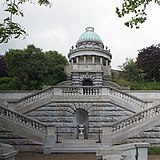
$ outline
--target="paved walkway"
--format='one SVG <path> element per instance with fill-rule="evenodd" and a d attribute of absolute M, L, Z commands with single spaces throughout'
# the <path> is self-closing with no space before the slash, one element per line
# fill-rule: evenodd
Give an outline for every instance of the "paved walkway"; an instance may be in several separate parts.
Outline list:
<path fill-rule="evenodd" d="M 20 153 L 16 156 L 16 160 L 96 160 L 96 155 L 94 154 L 86 154 L 88 153 L 84 154 L 55 154 L 45 155 L 40 153 L 28 152 L 18 152 Z"/>

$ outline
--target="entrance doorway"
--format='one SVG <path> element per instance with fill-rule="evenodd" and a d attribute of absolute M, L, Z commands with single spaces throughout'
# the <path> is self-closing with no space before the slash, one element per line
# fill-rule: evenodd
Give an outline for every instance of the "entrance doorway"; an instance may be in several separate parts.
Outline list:
<path fill-rule="evenodd" d="M 84 79 L 82 83 L 82 86 L 93 86 L 93 82 L 89 79 Z"/>
<path fill-rule="evenodd" d="M 81 125 L 85 126 L 84 127 L 84 139 L 88 139 L 88 129 L 89 131 L 88 124 L 88 115 L 87 111 L 86 111 L 83 109 L 77 109 L 74 114 L 74 120 L 73 118 L 74 124 L 77 128 L 76 132 L 75 133 L 77 139 L 79 139 L 79 131 L 78 127 Z"/>

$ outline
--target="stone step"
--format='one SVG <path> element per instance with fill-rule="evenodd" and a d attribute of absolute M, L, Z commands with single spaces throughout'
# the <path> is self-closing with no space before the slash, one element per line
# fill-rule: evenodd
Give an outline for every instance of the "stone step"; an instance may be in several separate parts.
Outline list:
<path fill-rule="evenodd" d="M 74 147 L 64 148 L 66 147 L 60 148 L 60 147 L 58 148 L 52 148 L 51 153 L 95 153 L 100 149 L 98 148 L 88 148 L 90 147 L 86 148 L 77 147 L 75 148 L 76 147 L 72 148 Z"/>
<path fill-rule="evenodd" d="M 90 144 L 96 144 L 98 140 L 91 140 L 85 139 L 81 140 L 77 139 L 73 140 L 74 139 L 70 140 L 63 140 L 62 143 L 67 144 L 65 143 L 76 144 L 74 143 L 79 144 L 87 144 L 85 143 Z"/>
<path fill-rule="evenodd" d="M 66 140 L 60 143 L 56 143 L 52 148 L 52 153 L 70 153 L 75 152 L 73 153 L 80 152 L 80 153 L 87 152 L 95 152 L 99 150 L 97 149 L 99 149 L 101 145 L 100 143 L 96 143 L 96 141 L 94 140 Z"/>

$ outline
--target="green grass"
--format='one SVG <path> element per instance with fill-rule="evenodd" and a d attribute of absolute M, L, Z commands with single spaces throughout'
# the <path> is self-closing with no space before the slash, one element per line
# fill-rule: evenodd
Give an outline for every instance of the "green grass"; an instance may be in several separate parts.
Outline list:
<path fill-rule="evenodd" d="M 148 152 L 149 155 L 160 155 L 160 147 L 149 147 Z"/>

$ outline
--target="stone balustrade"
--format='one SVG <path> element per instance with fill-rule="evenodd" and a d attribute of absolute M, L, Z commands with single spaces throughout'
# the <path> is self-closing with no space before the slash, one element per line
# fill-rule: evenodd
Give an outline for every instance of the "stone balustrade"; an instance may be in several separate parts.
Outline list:
<path fill-rule="evenodd" d="M 52 87 L 48 88 L 37 93 L 35 93 L 26 97 L 22 98 L 19 100 L 15 102 L 12 102 L 16 104 L 17 109 L 21 108 L 21 106 L 25 106 L 24 107 L 35 102 L 39 101 L 39 100 L 47 98 L 53 95 L 54 93 L 54 89 L 55 88 Z"/>
<path fill-rule="evenodd" d="M 74 64 L 72 65 L 73 69 L 74 70 L 79 69 L 83 69 L 87 70 L 89 67 L 89 69 L 93 69 L 102 70 L 102 65 L 100 64 L 96 64 L 88 63 L 90 64 L 87 63 L 85 64 Z"/>
<path fill-rule="evenodd" d="M 133 105 L 138 107 L 142 109 L 146 108 L 146 102 L 142 100 L 141 100 L 138 98 L 128 94 L 124 92 L 114 88 L 110 87 L 105 87 L 104 90 L 104 92 L 109 93 L 107 94 L 113 96 L 113 97 L 125 102 L 130 103 Z"/>
<path fill-rule="evenodd" d="M 88 87 L 84 86 L 75 86 L 77 87 L 71 86 L 67 86 L 69 87 L 51 87 L 46 89 L 23 98 L 17 101 L 12 102 L 8 102 L 11 104 L 15 106 L 16 110 L 23 108 L 27 106 L 35 103 L 41 100 L 55 96 L 93 96 L 97 95 L 104 96 L 110 96 L 124 102 L 126 102 L 141 109 L 147 108 L 146 107 L 146 102 L 141 100 L 138 98 L 128 94 L 124 92 L 108 86 L 106 87 L 100 87 L 92 86 Z"/>
<path fill-rule="evenodd" d="M 128 127 L 135 126 L 133 125 L 137 124 L 141 122 L 143 122 L 148 119 L 149 119 L 158 115 L 160 115 L 160 104 L 155 106 L 144 110 L 131 116 L 117 122 L 112 124 L 109 126 L 107 127 L 110 127 L 112 132 L 117 133 L 115 132 L 121 131 L 127 128 Z"/>
<path fill-rule="evenodd" d="M 36 120 L 24 115 L 17 112 L 9 109 L 1 105 L 0 106 L 0 116 L 4 118 L 8 119 L 17 123 L 25 126 L 30 128 L 31 129 L 39 132 L 44 134 L 48 134 L 48 130 L 47 125 L 41 122 Z"/>

